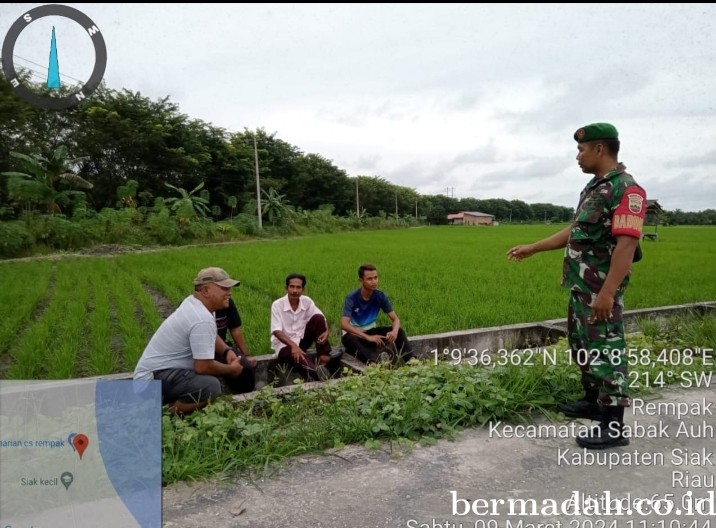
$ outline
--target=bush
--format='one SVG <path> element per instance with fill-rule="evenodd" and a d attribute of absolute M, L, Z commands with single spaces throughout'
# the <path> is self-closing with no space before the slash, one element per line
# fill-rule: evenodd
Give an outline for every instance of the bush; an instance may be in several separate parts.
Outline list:
<path fill-rule="evenodd" d="M 397 219 L 392 216 L 375 217 L 363 216 L 338 217 L 333 215 L 331 206 L 324 206 L 317 210 L 310 211 L 287 208 L 284 215 L 273 225 L 265 221 L 260 231 L 255 214 L 244 212 L 235 217 L 232 222 L 226 221 L 215 222 L 207 218 L 190 218 L 172 214 L 162 198 L 156 198 L 152 207 L 114 209 L 106 208 L 97 214 L 81 202 L 74 209 L 72 219 L 61 215 L 52 216 L 35 213 L 24 213 L 21 220 L 4 222 L 0 231 L 0 258 L 10 258 L 32 254 L 44 247 L 61 250 L 77 249 L 97 244 L 162 245 L 177 245 L 258 238 L 285 237 L 315 233 L 326 233 L 365 229 L 393 229 L 419 225 L 418 221 L 409 216 Z"/>
<path fill-rule="evenodd" d="M 84 224 L 92 234 L 92 242 L 107 244 L 117 244 L 121 243 L 130 244 L 142 244 L 146 239 L 142 227 L 144 220 L 143 214 L 134 208 L 114 209 L 104 208 L 95 218 L 86 220 Z"/>
<path fill-rule="evenodd" d="M 181 238 L 178 228 L 173 218 L 170 217 L 169 210 L 165 208 L 161 208 L 155 213 L 150 214 L 146 223 L 148 234 L 154 242 L 163 245 L 171 245 L 179 243 Z"/>
<path fill-rule="evenodd" d="M 201 243 L 214 241 L 215 235 L 214 223 L 209 220 L 203 220 L 199 219 L 187 222 L 183 220 L 180 230 L 181 236 L 181 240 L 180 244 L 199 242 Z"/>
<path fill-rule="evenodd" d="M 4 258 L 8 258 L 24 256 L 31 254 L 34 247 L 34 238 L 23 222 L 17 221 L 0 223 L 0 256 Z"/>
<path fill-rule="evenodd" d="M 34 218 L 26 224 L 34 236 L 36 244 L 42 244 L 54 249 L 75 249 L 89 245 L 90 239 L 88 234 L 81 224 L 70 221 L 63 216 L 58 216 L 43 215 Z"/>
<path fill-rule="evenodd" d="M 259 232 L 257 220 L 255 215 L 253 216 L 247 213 L 241 213 L 235 218 L 233 223 L 240 232 L 246 235 L 251 236 L 258 236 L 260 232 Z"/>
<path fill-rule="evenodd" d="M 214 228 L 215 238 L 221 241 L 229 241 L 246 238 L 242 234 L 235 225 L 231 223 L 223 221 L 225 222 L 218 222 L 214 224 Z"/>

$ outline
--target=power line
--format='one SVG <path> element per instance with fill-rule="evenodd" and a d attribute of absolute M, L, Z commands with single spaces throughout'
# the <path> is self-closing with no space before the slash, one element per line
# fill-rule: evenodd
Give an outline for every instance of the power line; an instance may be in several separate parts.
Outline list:
<path fill-rule="evenodd" d="M 23 65 L 20 65 L 21 71 L 29 73 L 32 81 L 41 84 L 47 80 L 47 72 Z M 62 73 L 62 79 L 69 79 L 75 81 L 74 83 L 65 83 L 65 84 L 75 88 L 82 86 L 84 82 L 71 76 Z M 40 69 L 45 67 L 42 65 L 24 58 L 17 55 L 13 56 L 22 60 L 39 67 Z M 38 78 L 40 81 L 34 81 L 34 78 Z"/>
<path fill-rule="evenodd" d="M 35 62 L 15 54 L 12 56 L 17 59 L 20 59 L 34 65 L 44 69 L 46 67 L 43 65 Z M 63 74 L 64 79 L 65 78 L 70 79 L 81 85 L 84 84 L 84 81 L 75 78 L 69 75 L 65 74 Z"/>

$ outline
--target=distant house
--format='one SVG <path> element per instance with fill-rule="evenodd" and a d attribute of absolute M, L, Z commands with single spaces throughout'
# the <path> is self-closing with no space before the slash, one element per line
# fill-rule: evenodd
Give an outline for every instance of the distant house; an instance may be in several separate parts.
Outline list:
<path fill-rule="evenodd" d="M 454 225 L 493 225 L 495 216 L 480 212 L 461 212 L 459 213 L 447 215 L 448 223 Z"/>

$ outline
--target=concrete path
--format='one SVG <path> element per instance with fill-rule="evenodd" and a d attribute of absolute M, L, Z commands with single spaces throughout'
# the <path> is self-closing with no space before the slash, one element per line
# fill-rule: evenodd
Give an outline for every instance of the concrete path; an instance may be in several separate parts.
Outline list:
<path fill-rule="evenodd" d="M 354 528 L 500 528 L 505 527 L 540 528 L 716 528 L 716 508 L 713 483 L 716 472 L 716 443 L 714 438 L 716 398 L 715 379 L 711 388 L 666 390 L 627 410 L 625 423 L 644 427 L 628 446 L 600 452 L 579 450 L 572 437 L 559 437 L 559 433 L 592 423 L 588 421 L 550 423 L 542 420 L 535 426 L 558 426 L 554 431 L 527 427 L 522 433 L 541 433 L 539 438 L 508 438 L 506 426 L 463 431 L 455 441 L 441 441 L 432 447 L 416 447 L 412 452 L 390 454 L 388 444 L 382 450 L 370 451 L 352 445 L 333 455 L 306 457 L 293 461 L 275 475 L 252 482 L 179 484 L 164 490 L 164 527 L 260 528 L 289 527 Z M 631 514 L 612 516 L 604 514 L 605 498 L 612 498 L 611 511 L 616 512 L 615 499 L 627 499 L 631 498 Z M 584 510 L 582 499 L 588 495 L 601 497 L 600 510 Z M 671 514 L 659 515 L 654 509 L 665 513 L 670 508 L 666 502 L 636 504 L 638 499 L 668 499 L 674 502 Z M 531 516 L 531 505 L 523 509 L 515 499 L 536 500 L 536 514 Z M 580 499 L 580 511 L 564 501 L 577 494 Z M 510 516 L 510 499 L 515 510 Z"/>

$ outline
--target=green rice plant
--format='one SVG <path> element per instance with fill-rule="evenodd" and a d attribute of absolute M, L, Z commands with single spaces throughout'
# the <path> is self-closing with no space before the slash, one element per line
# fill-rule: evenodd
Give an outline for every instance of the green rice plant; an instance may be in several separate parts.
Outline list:
<path fill-rule="evenodd" d="M 121 363 L 125 366 L 125 370 L 133 370 L 147 343 L 157 328 L 161 325 L 162 319 L 150 296 L 143 287 L 139 277 L 135 276 L 124 269 L 115 267 L 111 281 L 112 290 L 122 297 L 117 306 L 117 314 L 125 313 L 124 317 L 119 316 L 117 321 L 120 346 L 122 352 Z M 131 305 L 131 315 L 126 313 Z"/>
<path fill-rule="evenodd" d="M 108 285 L 111 281 L 111 266 L 104 265 L 107 261 L 97 263 L 96 269 L 91 278 L 91 288 L 92 296 L 90 300 L 92 309 L 89 314 L 89 337 L 86 356 L 83 364 L 79 365 L 79 371 L 85 375 L 94 376 L 117 372 L 119 367 L 118 351 L 113 350 L 113 334 L 116 324 L 113 320 L 113 313 L 110 307 L 111 301 Z"/>
<path fill-rule="evenodd" d="M 0 283 L 2 287 L 0 291 L 0 304 L 2 315 L 0 319 L 0 355 L 4 354 L 9 350 L 20 334 L 31 326 L 31 318 L 34 312 L 40 307 L 50 294 L 48 290 L 52 271 L 52 263 L 48 261 L 32 261 L 34 262 L 10 263 L 0 266 Z"/>
<path fill-rule="evenodd" d="M 166 297 L 177 307 L 183 299 L 192 292 L 192 280 L 200 268 L 213 266 L 211 263 L 193 265 L 194 257 L 185 258 L 184 251 L 191 253 L 197 248 L 191 248 L 180 252 L 168 251 L 142 254 L 143 259 L 135 259 L 136 255 L 123 255 L 118 258 L 118 264 L 132 279 L 140 284 L 145 284 L 153 288 Z"/>
<path fill-rule="evenodd" d="M 84 316 L 88 292 L 86 282 L 78 281 L 76 273 L 85 274 L 81 262 L 63 261 L 56 264 L 56 269 L 54 293 L 39 319 L 31 325 L 21 338 L 10 350 L 13 361 L 5 374 L 5 379 L 56 379 L 60 377 L 73 377 L 75 370 L 74 358 L 81 345 L 82 336 L 84 329 Z"/>
<path fill-rule="evenodd" d="M 145 329 L 135 314 L 136 307 L 133 295 L 127 285 L 137 280 L 123 271 L 119 271 L 113 275 L 109 286 L 115 303 L 117 316 L 117 329 L 121 343 L 121 354 L 120 362 L 124 370 L 133 370 L 152 333 Z"/>
<path fill-rule="evenodd" d="M 132 281 L 127 286 L 130 291 L 137 306 L 139 311 L 144 322 L 145 335 L 147 332 L 150 336 L 161 324 L 163 319 L 154 305 L 151 297 L 144 289 L 139 281 Z"/>
<path fill-rule="evenodd" d="M 561 226 L 501 226 L 497 228 L 473 228 L 453 226 L 401 231 L 359 232 L 312 236 L 299 239 L 234 244 L 143 255 L 123 255 L 124 265 L 135 270 L 149 283 L 177 302 L 190 293 L 192 279 L 198 269 L 210 265 L 220 265 L 243 282 L 233 293 L 245 321 L 244 330 L 252 350 L 269 353 L 269 312 L 271 302 L 284 294 L 284 277 L 292 271 L 303 272 L 308 278 L 306 294 L 314 299 L 328 317 L 332 340 L 338 343 L 340 315 L 345 295 L 359 286 L 356 273 L 359 263 L 371 261 L 379 267 L 380 288 L 388 293 L 408 335 L 416 335 L 565 317 L 568 292 L 560 287 L 562 251 L 539 254 L 521 263 L 508 262 L 504 252 L 513 245 L 547 236 Z M 674 228 L 660 230 L 661 241 L 647 244 L 645 259 L 634 266 L 626 301 L 627 309 L 715 299 L 716 295 L 716 267 L 711 266 L 716 239 L 716 230 L 696 230 L 696 234 Z M 689 266 L 700 265 L 705 279 L 696 283 L 678 272 L 683 266 L 682 244 L 671 244 L 673 238 L 682 239 L 689 248 Z M 389 319 L 382 317 L 379 324 L 387 323 Z"/>
<path fill-rule="evenodd" d="M 57 274 L 64 275 L 63 279 L 58 282 L 58 288 L 69 290 L 71 302 L 62 309 L 61 317 L 54 323 L 54 332 L 48 348 L 51 352 L 46 358 L 47 362 L 47 379 L 66 379 L 76 377 L 78 370 L 77 358 L 82 356 L 81 352 L 85 350 L 88 344 L 86 340 L 89 325 L 87 315 L 89 296 L 89 281 L 85 279 L 94 272 L 94 264 L 89 262 L 61 262 L 58 266 Z"/>
<path fill-rule="evenodd" d="M 332 345 L 340 344 L 340 318 L 345 295 L 358 287 L 357 268 L 362 262 L 371 261 L 379 268 L 380 288 L 388 294 L 406 332 L 411 336 L 565 317 L 568 292 L 560 287 L 562 251 L 545 252 L 519 263 L 507 261 L 505 253 L 512 246 L 548 236 L 562 226 L 511 226 L 488 228 L 449 226 L 394 231 L 348 232 L 283 240 L 270 240 L 122 255 L 112 258 L 88 258 L 81 261 L 105 268 L 111 277 L 121 277 L 121 284 L 111 287 L 110 299 L 127 295 L 127 299 L 110 303 L 112 315 L 132 336 L 131 353 L 117 364 L 117 368 L 130 370 L 160 321 L 145 288 L 153 288 L 176 306 L 193 291 L 192 280 L 200 268 L 220 265 L 242 282 L 232 293 L 242 315 L 244 334 L 252 354 L 270 354 L 270 306 L 273 301 L 284 294 L 284 279 L 290 272 L 301 272 L 309 278 L 305 294 L 313 298 L 328 318 Z M 627 310 L 716 299 L 716 229 L 704 227 L 661 227 L 658 242 L 644 241 L 644 260 L 632 266 L 631 284 L 625 298 Z M 20 326 L 30 335 L 42 331 L 34 328 L 40 321 L 29 320 L 42 295 L 29 279 L 25 296 L 11 289 L 0 306 L 0 338 L 4 339 L 6 350 L 15 336 L 20 314 L 24 317 Z M 0 271 L 11 285 L 16 277 L 32 276 L 36 262 L 7 262 L 0 265 Z M 80 259 L 64 261 L 73 275 Z M 74 296 L 61 297 L 68 305 L 77 302 Z M 120 348 L 124 351 L 129 337 L 122 335 Z M 692 269 L 699 269 L 699 281 L 692 280 Z M 387 324 L 390 320 L 382 313 L 378 324 Z M 40 283 L 47 272 L 39 271 Z"/>

